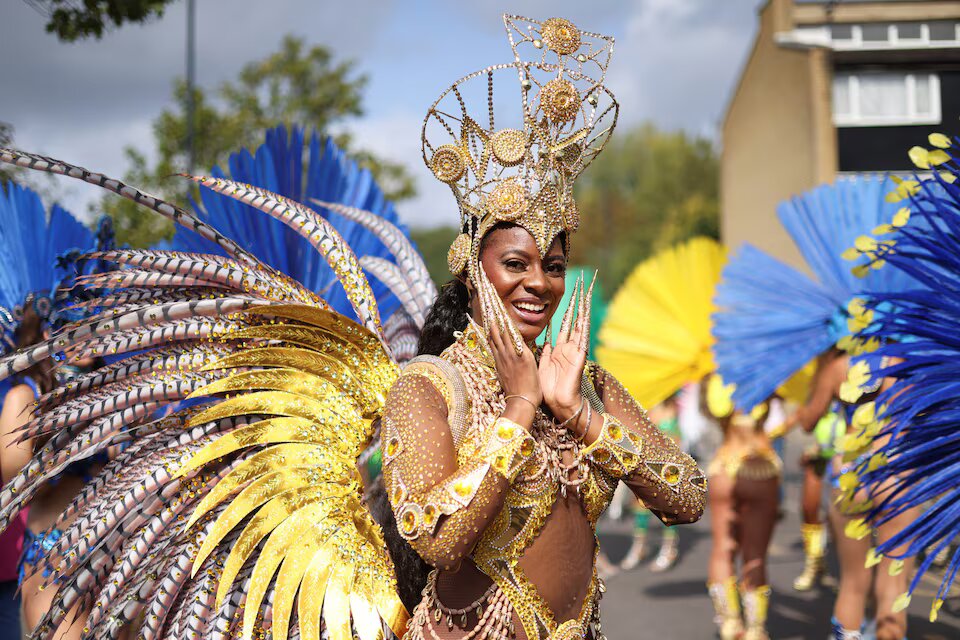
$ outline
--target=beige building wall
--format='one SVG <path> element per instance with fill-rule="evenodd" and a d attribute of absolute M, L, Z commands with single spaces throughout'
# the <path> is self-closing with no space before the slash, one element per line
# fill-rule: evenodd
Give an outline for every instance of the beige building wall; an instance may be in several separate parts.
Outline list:
<path fill-rule="evenodd" d="M 722 240 L 733 250 L 747 241 L 791 265 L 800 266 L 804 262 L 776 217 L 776 207 L 779 202 L 834 177 L 836 160 L 835 137 L 829 113 L 830 66 L 825 52 L 783 48 L 774 43 L 774 33 L 791 27 L 793 3 L 788 0 L 772 0 L 761 10 L 759 32 L 723 122 L 720 183 Z"/>

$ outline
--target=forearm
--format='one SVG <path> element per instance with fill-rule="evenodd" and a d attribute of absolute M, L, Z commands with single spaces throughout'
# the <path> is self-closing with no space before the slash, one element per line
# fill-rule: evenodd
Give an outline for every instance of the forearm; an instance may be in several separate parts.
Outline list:
<path fill-rule="evenodd" d="M 645 412 L 616 380 L 601 370 L 598 375 L 604 409 L 604 415 L 591 419 L 585 438 L 587 445 L 583 452 L 591 461 L 613 477 L 623 481 L 661 520 L 668 524 L 694 522 L 702 515 L 706 493 L 706 478 L 692 458 L 650 421 Z"/>
<path fill-rule="evenodd" d="M 700 518 L 704 507 L 706 480 L 692 457 L 682 451 L 674 441 L 659 433 L 642 435 L 634 426 L 626 426 L 610 414 L 605 414 L 600 421 L 600 432 L 596 439 L 584 449 L 584 455 L 588 455 L 597 465 L 612 476 L 624 482 L 638 498 L 666 524 L 694 522 Z"/>
<path fill-rule="evenodd" d="M 423 490 L 409 490 L 403 478 L 417 473 L 407 459 L 402 473 L 393 465 L 385 465 L 385 480 L 390 491 L 390 499 L 395 511 L 399 532 L 428 564 L 444 569 L 454 569 L 471 551 L 488 525 L 500 511 L 509 486 L 533 451 L 533 440 L 523 426 L 501 416 L 491 427 L 489 439 L 476 453 L 475 457 L 435 484 Z"/>

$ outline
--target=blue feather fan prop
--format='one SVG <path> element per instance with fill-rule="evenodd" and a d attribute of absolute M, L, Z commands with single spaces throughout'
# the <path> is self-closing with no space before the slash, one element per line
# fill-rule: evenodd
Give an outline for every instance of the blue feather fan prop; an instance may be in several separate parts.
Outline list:
<path fill-rule="evenodd" d="M 909 222 L 892 234 L 893 243 L 879 246 L 875 259 L 886 262 L 878 272 L 888 271 L 914 280 L 918 286 L 904 291 L 870 291 L 862 297 L 872 321 L 857 337 L 879 340 L 878 350 L 854 358 L 854 366 L 863 361 L 869 368 L 867 384 L 886 376 L 898 381 L 877 397 L 876 405 L 883 408 L 880 437 L 890 436 L 872 464 L 859 469 L 860 481 L 874 500 L 866 517 L 875 527 L 908 510 L 918 508 L 923 513 L 878 548 L 879 553 L 896 557 L 916 557 L 925 552 L 907 592 L 912 593 L 937 554 L 960 536 L 960 183 L 960 137 L 951 142 L 946 137 L 933 135 L 930 141 L 941 148 L 929 153 L 915 147 L 910 156 L 920 152 L 922 168 L 940 164 L 929 179 L 901 184 L 899 191 L 909 209 Z M 954 550 L 930 614 L 934 619 L 960 567 L 960 549 Z M 894 485 L 894 491 L 880 490 Z"/>
<path fill-rule="evenodd" d="M 396 259 L 376 236 L 360 224 L 319 208 L 313 203 L 313 199 L 341 204 L 369 211 L 395 225 L 401 226 L 391 201 L 387 201 L 369 171 L 360 168 L 329 139 L 323 139 L 314 132 L 307 139 L 302 128 L 279 126 L 267 132 L 265 142 L 252 154 L 245 149 L 232 154 L 229 159 L 229 175 L 216 166 L 210 174 L 215 177 L 227 178 L 266 189 L 317 210 L 329 220 L 358 256 L 375 256 L 395 263 Z M 352 317 L 352 308 L 333 272 L 318 252 L 303 238 L 279 220 L 263 215 L 247 205 L 206 188 L 200 188 L 201 204 L 193 203 L 198 215 L 266 263 L 300 282 L 318 294 L 337 311 Z M 179 227 L 172 241 L 173 250 L 206 253 L 223 253 L 215 244 Z M 382 317 L 386 320 L 398 309 L 399 301 L 386 286 L 375 278 L 369 278 Z"/>
<path fill-rule="evenodd" d="M 716 301 L 719 311 L 713 315 L 716 358 L 719 372 L 725 381 L 735 384 L 734 401 L 739 408 L 747 410 L 766 399 L 795 372 L 847 334 L 847 305 L 861 290 L 896 291 L 908 287 L 910 280 L 906 274 L 868 267 L 866 258 L 860 258 L 861 279 L 851 273 L 851 263 L 842 256 L 863 235 L 891 222 L 898 207 L 884 199 L 895 186 L 892 181 L 883 177 L 860 176 L 838 180 L 834 185 L 823 185 L 778 206 L 778 217 L 814 274 L 813 278 L 748 245 L 732 258 L 724 270 L 717 292 Z"/>

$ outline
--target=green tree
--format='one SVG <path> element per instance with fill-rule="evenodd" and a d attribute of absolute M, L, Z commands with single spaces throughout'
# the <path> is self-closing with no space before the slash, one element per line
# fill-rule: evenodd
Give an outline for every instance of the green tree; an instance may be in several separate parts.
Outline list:
<path fill-rule="evenodd" d="M 365 76 L 355 74 L 354 62 L 334 60 L 332 54 L 322 46 L 307 48 L 302 40 L 287 35 L 278 52 L 244 67 L 236 81 L 225 83 L 216 93 L 216 100 L 211 100 L 203 89 L 194 88 L 194 171 L 207 172 L 216 164 L 224 165 L 230 153 L 244 147 L 252 149 L 261 145 L 265 130 L 280 124 L 297 124 L 323 132 L 343 121 L 362 114 L 362 91 L 366 83 Z M 188 92 L 185 82 L 177 81 L 174 92 L 175 106 L 162 112 L 152 125 L 157 149 L 157 161 L 151 165 L 141 151 L 127 147 L 126 153 L 131 166 L 124 180 L 184 207 L 190 188 L 184 180 L 170 177 L 186 169 L 189 162 L 186 140 Z M 143 214 L 142 208 L 114 196 L 103 199 L 102 208 L 114 218 L 119 240 L 135 246 L 144 246 L 173 233 L 173 227 L 164 220 Z M 363 166 L 370 169 L 389 199 L 399 200 L 414 195 L 414 181 L 401 165 L 385 162 L 366 152 L 352 150 L 349 134 L 340 134 L 335 139 Z"/>
<path fill-rule="evenodd" d="M 101 38 L 108 29 L 118 27 L 126 23 L 141 23 L 162 16 L 165 8 L 175 0 L 81 0 L 24 0 L 31 6 L 47 18 L 46 31 L 57 35 L 61 41 L 72 42 L 89 37 Z"/>
<path fill-rule="evenodd" d="M 411 229 L 410 235 L 424 259 L 429 274 L 438 287 L 447 282 L 452 278 L 447 262 L 447 253 L 450 246 L 457 234 L 457 228 L 450 226 L 442 226 L 433 228 Z"/>
<path fill-rule="evenodd" d="M 719 164 L 716 151 L 710 141 L 681 131 L 664 133 L 649 123 L 626 132 L 618 132 L 576 184 L 576 196 L 583 224 L 573 244 L 572 262 L 600 268 L 605 286 L 612 294 L 636 264 L 657 250 L 697 235 L 719 238 Z"/>

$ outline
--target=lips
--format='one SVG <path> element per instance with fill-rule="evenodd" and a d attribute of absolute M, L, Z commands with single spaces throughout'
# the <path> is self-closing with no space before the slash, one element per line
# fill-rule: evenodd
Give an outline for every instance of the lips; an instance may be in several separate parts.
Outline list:
<path fill-rule="evenodd" d="M 532 324 L 538 324 L 544 321 L 547 309 L 549 305 L 542 302 L 529 300 L 523 301 L 514 301 L 511 303 L 519 317 L 525 322 Z"/>

